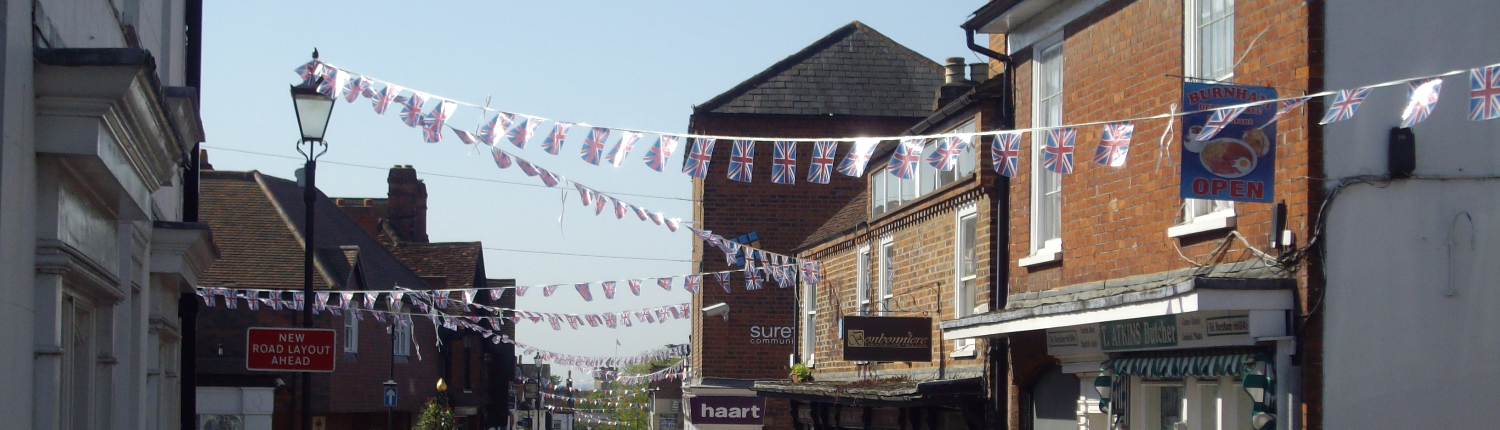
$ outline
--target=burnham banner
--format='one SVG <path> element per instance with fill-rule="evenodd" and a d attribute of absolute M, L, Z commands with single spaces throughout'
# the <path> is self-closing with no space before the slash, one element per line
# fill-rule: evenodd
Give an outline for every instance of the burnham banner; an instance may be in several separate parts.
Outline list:
<path fill-rule="evenodd" d="M 1277 93 L 1273 88 L 1247 86 L 1184 82 L 1182 92 L 1184 111 L 1204 111 L 1184 116 L 1182 133 L 1180 196 L 1187 198 L 1269 203 L 1274 201 L 1274 181 L 1277 126 L 1269 121 L 1275 116 L 1276 103 L 1244 108 L 1240 111 L 1217 108 L 1277 98 Z"/>

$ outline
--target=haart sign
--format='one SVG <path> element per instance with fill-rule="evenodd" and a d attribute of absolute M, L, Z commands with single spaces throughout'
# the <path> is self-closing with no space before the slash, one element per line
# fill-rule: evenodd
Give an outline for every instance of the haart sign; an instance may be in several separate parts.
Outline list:
<path fill-rule="evenodd" d="M 336 364 L 335 353 L 337 349 L 336 331 L 329 329 L 273 328 L 251 327 L 247 332 L 246 366 L 248 370 L 268 371 L 333 372 Z"/>
<path fill-rule="evenodd" d="M 760 397 L 701 396 L 689 397 L 689 406 L 691 411 L 688 415 L 690 421 L 696 425 L 707 424 L 738 424 L 759 425 L 763 424 L 766 414 L 765 399 Z"/>

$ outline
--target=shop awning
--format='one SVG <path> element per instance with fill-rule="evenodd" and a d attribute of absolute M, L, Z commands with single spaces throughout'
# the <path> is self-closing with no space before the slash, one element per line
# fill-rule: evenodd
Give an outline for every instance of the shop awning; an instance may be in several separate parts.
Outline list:
<path fill-rule="evenodd" d="M 1252 365 L 1259 359 L 1258 354 L 1242 353 L 1235 354 L 1160 356 L 1142 356 L 1111 359 L 1103 363 L 1102 368 L 1117 375 L 1129 375 L 1156 378 L 1170 378 L 1191 377 L 1208 378 L 1243 375 L 1249 372 Z"/>

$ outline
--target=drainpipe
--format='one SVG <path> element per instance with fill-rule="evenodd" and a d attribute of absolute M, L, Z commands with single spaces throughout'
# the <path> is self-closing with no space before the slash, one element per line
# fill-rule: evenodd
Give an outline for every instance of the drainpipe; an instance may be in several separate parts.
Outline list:
<path fill-rule="evenodd" d="M 195 429 L 197 425 L 196 400 L 196 330 L 198 303 L 194 294 L 190 293 L 179 296 L 179 314 L 183 337 L 179 349 L 179 405 L 180 425 L 183 430 Z M 202 24 L 203 0 L 188 0 L 184 11 L 187 36 L 185 51 L 185 86 L 197 88 L 201 87 Z M 184 179 L 183 222 L 199 222 L 199 175 L 201 163 L 199 143 L 195 142 L 190 152 Z"/>
<path fill-rule="evenodd" d="M 989 308 L 992 312 L 1004 309 L 1008 292 L 1009 261 L 1008 257 L 1010 193 L 1009 178 L 996 176 L 994 186 L 994 216 L 990 217 L 990 227 L 996 239 L 990 255 L 991 281 Z M 997 52 L 975 43 L 976 28 L 965 26 L 967 48 L 1003 63 L 1002 72 L 1005 84 L 999 99 L 999 105 L 995 111 L 1000 122 L 995 125 L 998 129 L 1014 129 L 1015 122 L 1013 101 L 1014 79 L 1014 64 L 1008 55 Z M 1008 370 L 1002 368 L 1002 359 L 1008 355 L 1008 349 L 1000 339 L 988 340 L 986 358 L 989 363 L 990 403 L 987 413 L 1002 416 L 1008 408 L 1008 396 L 1000 393 L 1009 393 L 1003 375 L 1008 374 Z M 1006 223 L 1000 223 L 1001 217 L 1005 217 Z"/>

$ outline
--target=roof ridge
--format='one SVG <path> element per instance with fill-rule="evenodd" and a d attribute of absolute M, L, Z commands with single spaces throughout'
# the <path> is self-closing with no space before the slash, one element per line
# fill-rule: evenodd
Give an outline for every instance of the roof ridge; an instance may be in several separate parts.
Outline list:
<path fill-rule="evenodd" d="M 290 182 L 286 179 L 262 174 L 257 171 L 250 171 L 263 195 L 271 205 L 295 239 L 303 248 L 304 252 L 311 247 L 316 250 L 316 243 L 310 243 L 304 236 L 304 232 L 298 229 L 287 210 L 275 196 L 266 183 L 271 179 Z M 314 266 L 319 274 L 323 279 L 325 286 L 337 286 L 342 287 L 332 272 L 331 268 L 326 267 L 314 251 Z"/>

